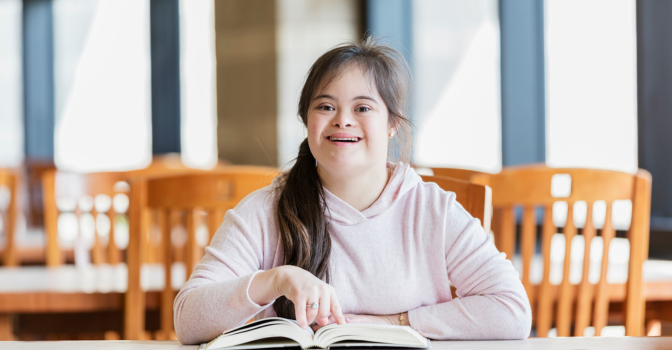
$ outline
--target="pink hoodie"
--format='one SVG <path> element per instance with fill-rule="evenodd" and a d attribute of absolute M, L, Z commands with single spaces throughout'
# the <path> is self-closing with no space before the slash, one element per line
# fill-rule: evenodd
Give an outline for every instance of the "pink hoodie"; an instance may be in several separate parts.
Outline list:
<path fill-rule="evenodd" d="M 360 212 L 326 190 L 326 201 L 331 213 L 330 230 L 332 242 L 331 281 L 344 313 L 385 315 L 408 311 L 410 325 L 426 337 L 434 339 L 523 339 L 529 336 L 531 325 L 530 304 L 518 275 L 504 253 L 498 252 L 489 236 L 480 225 L 455 199 L 455 193 L 443 191 L 435 183 L 426 183 L 406 164 L 387 164 L 395 170 L 382 194 L 370 207 Z M 273 191 L 274 184 L 252 193 L 226 214 L 204 257 L 187 282 L 183 285 L 174 302 L 175 329 L 179 340 L 185 344 L 207 342 L 229 329 L 246 321 L 261 311 L 265 317 L 276 316 L 271 304 L 258 305 L 248 297 L 248 288 L 255 273 L 282 265 L 283 249 L 278 230 L 275 212 L 276 198 Z M 451 297 L 450 282 L 456 287 L 457 299 Z"/>

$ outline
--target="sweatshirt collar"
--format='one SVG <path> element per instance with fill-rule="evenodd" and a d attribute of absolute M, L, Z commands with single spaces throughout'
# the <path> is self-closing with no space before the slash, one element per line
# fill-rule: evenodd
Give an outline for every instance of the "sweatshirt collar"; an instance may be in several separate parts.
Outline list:
<path fill-rule="evenodd" d="M 383 213 L 393 206 L 400 198 L 419 183 L 421 179 L 408 165 L 401 162 L 395 164 L 388 162 L 387 167 L 393 170 L 389 180 L 380 196 L 372 205 L 361 212 L 324 188 L 326 203 L 329 209 L 327 213 L 331 220 L 343 225 L 355 225 L 374 218 Z"/>

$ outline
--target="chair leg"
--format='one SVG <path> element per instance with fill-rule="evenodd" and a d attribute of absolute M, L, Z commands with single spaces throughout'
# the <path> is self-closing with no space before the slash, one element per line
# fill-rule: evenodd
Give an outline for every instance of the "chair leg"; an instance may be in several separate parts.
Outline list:
<path fill-rule="evenodd" d="M 8 314 L 0 314 L 0 341 L 10 341 L 15 340 L 13 333 L 12 315 Z"/>

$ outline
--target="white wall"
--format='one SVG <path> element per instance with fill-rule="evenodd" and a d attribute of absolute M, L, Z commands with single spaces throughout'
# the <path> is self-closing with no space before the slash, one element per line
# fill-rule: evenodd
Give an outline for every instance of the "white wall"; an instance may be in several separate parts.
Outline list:
<path fill-rule="evenodd" d="M 89 1 L 53 0 L 56 120 L 55 141 L 55 162 L 58 168 L 82 172 L 137 169 L 147 166 L 151 160 L 150 46 L 149 39 L 149 0 L 93 0 Z"/>
<path fill-rule="evenodd" d="M 500 45 L 498 11 L 498 2 L 494 0 L 463 1 L 457 0 L 415 0 L 413 4 L 413 55 L 414 83 L 413 120 L 416 127 L 413 161 L 421 166 L 453 167 L 471 169 L 489 172 L 498 172 L 501 168 Z"/>
<path fill-rule="evenodd" d="M 596 168 L 635 172 L 637 168 L 637 105 L 636 56 L 636 8 L 634 0 L 545 0 L 546 97 L 546 157 L 548 165 L 554 167 L 575 167 Z"/>
<path fill-rule="evenodd" d="M 23 100 L 22 71 L 22 0 L 2 0 L 0 4 L 0 167 L 15 167 L 20 165 L 24 158 Z"/>
<path fill-rule="evenodd" d="M 316 59 L 328 50 L 341 43 L 358 39 L 359 6 L 357 1 L 351 0 L 276 0 L 278 98 L 278 117 L 277 126 L 279 166 L 285 168 L 292 165 L 291 161 L 298 155 L 299 144 L 307 137 L 305 128 L 298 117 L 298 101 L 307 72 Z"/>
<path fill-rule="evenodd" d="M 189 167 L 200 168 L 209 168 L 215 166 L 217 162 L 216 68 L 215 47 L 214 0 L 180 0 L 180 82 L 181 104 L 181 153 L 182 162 Z"/>

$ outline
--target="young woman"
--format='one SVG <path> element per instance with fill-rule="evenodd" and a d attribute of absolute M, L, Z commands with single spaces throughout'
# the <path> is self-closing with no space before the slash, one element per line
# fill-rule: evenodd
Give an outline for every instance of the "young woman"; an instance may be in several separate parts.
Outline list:
<path fill-rule="evenodd" d="M 503 253 L 499 253 L 477 219 L 472 218 L 456 200 L 454 193 L 442 191 L 436 184 L 426 183 L 404 162 L 387 162 L 393 155 L 408 158 L 410 131 L 406 111 L 409 87 L 408 69 L 402 57 L 395 51 L 368 38 L 362 42 L 338 47 L 324 54 L 311 67 L 299 101 L 299 114 L 309 136 L 301 145 L 296 163 L 289 172 L 278 177 L 272 185 L 251 194 L 226 214 L 203 259 L 177 296 L 174 304 L 176 333 L 181 342 L 187 344 L 206 342 L 263 311 L 263 317 L 279 316 L 296 319 L 301 327 L 319 327 L 332 323 L 371 323 L 408 325 L 427 337 L 435 339 L 512 339 L 529 337 L 531 323 L 530 305 L 518 275 Z M 450 282 L 456 287 L 459 299 L 451 299 Z"/>

